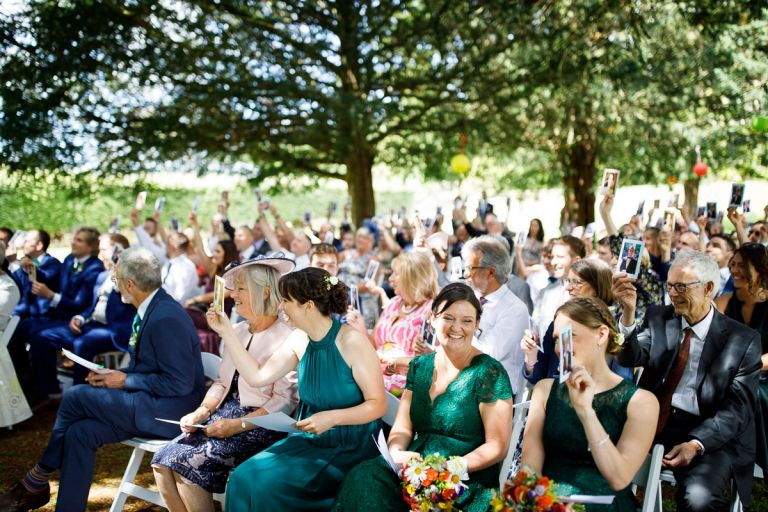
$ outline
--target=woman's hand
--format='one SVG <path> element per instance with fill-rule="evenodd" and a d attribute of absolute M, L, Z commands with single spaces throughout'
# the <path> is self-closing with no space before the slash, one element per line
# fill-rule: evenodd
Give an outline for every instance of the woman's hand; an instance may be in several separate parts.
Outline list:
<path fill-rule="evenodd" d="M 180 423 L 181 431 L 187 433 L 191 433 L 199 429 L 190 425 L 197 424 L 203 424 L 209 417 L 206 411 L 201 411 L 202 407 L 200 407 L 192 412 L 186 415 L 181 418 Z"/>
<path fill-rule="evenodd" d="M 362 314 L 358 310 L 354 309 L 350 306 L 347 312 L 347 323 L 352 327 L 358 331 L 362 333 L 367 335 L 367 331 L 364 318 Z"/>
<path fill-rule="evenodd" d="M 530 366 L 536 363 L 538 357 L 539 347 L 539 337 L 533 330 L 525 329 L 520 345 L 525 354 L 526 363 Z"/>
<path fill-rule="evenodd" d="M 245 431 L 241 428 L 241 421 L 238 417 L 233 419 L 220 419 L 205 428 L 205 432 L 208 437 L 221 439 L 230 437 Z"/>
<path fill-rule="evenodd" d="M 206 313 L 206 319 L 209 327 L 218 334 L 223 337 L 224 332 L 232 329 L 231 323 L 225 312 L 216 312 L 212 303 L 211 305 Z"/>
<path fill-rule="evenodd" d="M 390 450 L 390 454 L 394 462 L 399 465 L 402 466 L 410 462 L 411 459 L 415 457 L 420 461 L 422 460 L 422 456 L 418 452 L 402 450 L 395 448 Z"/>
<path fill-rule="evenodd" d="M 566 382 L 568 389 L 570 401 L 577 415 L 581 418 L 592 408 L 592 402 L 594 397 L 596 386 L 590 374 L 581 366 L 575 366 L 572 371 L 571 374 Z"/>
<path fill-rule="evenodd" d="M 429 354 L 434 352 L 433 348 L 425 343 L 421 332 L 420 331 L 414 339 L 412 347 L 414 354 L 419 355 Z"/>
<path fill-rule="evenodd" d="M 188 219 L 190 223 L 195 228 L 198 224 L 197 215 L 194 211 L 190 211 L 188 217 Z"/>
<path fill-rule="evenodd" d="M 322 411 L 296 423 L 296 428 L 304 432 L 317 435 L 322 434 L 335 426 L 336 426 L 335 415 L 333 411 Z"/>

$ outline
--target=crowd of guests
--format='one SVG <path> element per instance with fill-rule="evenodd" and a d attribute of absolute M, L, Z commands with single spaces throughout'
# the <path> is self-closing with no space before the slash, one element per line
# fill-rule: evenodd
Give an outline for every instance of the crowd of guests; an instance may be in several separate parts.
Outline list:
<path fill-rule="evenodd" d="M 677 477 L 676 500 L 681 510 L 720 510 L 727 506 L 724 490 L 732 478 L 743 503 L 750 502 L 753 466 L 768 461 L 768 226 L 764 220 L 748 224 L 736 208 L 727 210 L 733 233 L 705 217 L 690 219 L 679 211 L 673 230 L 658 227 L 654 210 L 617 227 L 612 216 L 613 196 L 605 195 L 598 209 L 605 229 L 564 227 L 564 235 L 547 240 L 542 223 L 533 218 L 524 233 L 512 233 L 484 197 L 471 220 L 464 201 L 456 199 L 448 228 L 440 210 L 430 217 L 397 213 L 352 227 L 346 206 L 340 226 L 332 222 L 332 207 L 321 223 L 285 221 L 274 203 L 259 202 L 254 223 L 234 226 L 227 217 L 228 199 L 224 194 L 205 241 L 195 211 L 189 213 L 188 228 L 167 229 L 158 210 L 143 220 L 139 209 L 130 212 L 132 228 L 123 233 L 80 227 L 72 237 L 70 254 L 61 262 L 49 254 L 50 235 L 40 228 L 15 237 L 10 228 L 0 228 L 0 333 L 13 315 L 20 318 L 7 347 L 0 347 L 0 421 L 11 424 L 28 418 L 38 403 L 58 403 L 58 414 L 47 447 L 33 468 L 0 497 L 1 510 L 32 510 L 50 501 L 50 476 L 61 470 L 57 511 L 85 510 L 97 447 L 137 436 L 175 438 L 153 457 L 152 466 L 159 491 L 170 511 L 214 510 L 213 494 L 226 492 L 226 510 L 406 510 L 397 479 L 373 445 L 387 407 L 387 392 L 401 400 L 387 443 L 398 465 L 430 452 L 459 456 L 471 480 L 456 506 L 467 511 L 486 511 L 511 442 L 513 407 L 531 395 L 520 461 L 575 494 L 614 495 L 613 510 L 635 508 L 630 483 L 654 442 L 665 445 L 664 465 Z M 61 394 L 62 348 L 89 361 L 106 352 L 126 353 L 123 366 L 105 374 L 74 364 L 71 388 Z M 257 426 L 248 419 L 280 412 L 293 416 L 297 432 L 288 435 Z M 618 259 L 624 239 L 644 240 L 636 277 L 629 277 Z M 202 350 L 222 355 L 218 378 L 206 389 L 200 356 Z M 562 332 L 572 332 L 572 369 L 562 377 Z M 216 278 L 223 278 L 227 291 L 222 312 L 212 306 Z M 182 435 L 172 424 L 155 421 L 155 417 L 180 419 Z"/>

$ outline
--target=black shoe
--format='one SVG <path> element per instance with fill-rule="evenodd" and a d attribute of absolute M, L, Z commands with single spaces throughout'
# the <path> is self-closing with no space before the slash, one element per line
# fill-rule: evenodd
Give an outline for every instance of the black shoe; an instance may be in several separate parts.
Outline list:
<path fill-rule="evenodd" d="M 0 512 L 24 512 L 40 508 L 47 504 L 50 500 L 50 487 L 47 483 L 45 488 L 38 492 L 32 493 L 27 490 L 19 480 L 6 492 L 0 496 Z"/>

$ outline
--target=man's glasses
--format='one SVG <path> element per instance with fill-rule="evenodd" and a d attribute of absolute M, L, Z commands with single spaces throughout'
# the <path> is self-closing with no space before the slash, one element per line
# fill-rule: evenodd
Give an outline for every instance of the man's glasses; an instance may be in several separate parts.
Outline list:
<path fill-rule="evenodd" d="M 693 281 L 695 282 L 683 283 L 672 283 L 668 282 L 664 283 L 665 292 L 669 293 L 672 289 L 677 294 L 681 295 L 687 293 L 689 288 L 697 284 L 701 284 L 701 281 Z"/>

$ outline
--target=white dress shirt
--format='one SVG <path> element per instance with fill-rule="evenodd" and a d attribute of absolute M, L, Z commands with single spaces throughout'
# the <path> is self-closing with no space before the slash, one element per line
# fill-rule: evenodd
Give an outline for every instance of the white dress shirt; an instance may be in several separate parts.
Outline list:
<path fill-rule="evenodd" d="M 244 262 L 250 260 L 255 251 L 256 250 L 255 245 L 252 245 L 247 248 L 239 253 L 240 262 Z"/>
<path fill-rule="evenodd" d="M 539 336 L 542 337 L 549 325 L 554 319 L 555 313 L 560 306 L 570 298 L 570 296 L 564 285 L 563 281 L 559 279 L 543 288 L 534 302 L 533 322 Z"/>
<path fill-rule="evenodd" d="M 481 332 L 473 343 L 478 349 L 501 362 L 509 376 L 513 391 L 518 401 L 525 384 L 521 371 L 524 361 L 524 353 L 519 345 L 525 331 L 528 327 L 528 310 L 524 303 L 510 291 L 508 287 L 504 284 L 497 290 L 483 297 L 487 300 L 483 308 L 479 328 Z"/>
<path fill-rule="evenodd" d="M 137 240 L 140 246 L 145 248 L 151 251 L 159 261 L 162 264 L 166 263 L 167 257 L 165 245 L 163 242 L 155 242 L 141 225 L 134 227 Z"/>
<path fill-rule="evenodd" d="M 199 290 L 198 281 L 198 276 L 195 265 L 184 253 L 166 262 L 163 267 L 161 276 L 163 289 L 167 292 L 178 302 L 183 305 L 189 299 L 198 294 Z"/>

